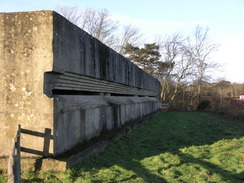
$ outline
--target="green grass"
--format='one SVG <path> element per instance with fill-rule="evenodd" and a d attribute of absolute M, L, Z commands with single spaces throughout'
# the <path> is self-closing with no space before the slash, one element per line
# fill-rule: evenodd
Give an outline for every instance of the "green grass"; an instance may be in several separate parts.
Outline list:
<path fill-rule="evenodd" d="M 31 172 L 25 172 L 22 176 L 23 182 L 82 182 L 86 183 L 121 182 L 150 182 L 192 182 L 190 183 L 198 182 L 220 182 L 239 183 L 244 182 L 244 123 L 239 121 L 231 121 L 209 113 L 194 112 L 190 113 L 184 112 L 163 112 L 152 120 L 146 122 L 138 127 L 118 141 L 108 146 L 104 152 L 98 155 L 92 155 L 80 164 L 73 168 L 63 173 L 57 172 L 42 172 L 38 174 Z"/>

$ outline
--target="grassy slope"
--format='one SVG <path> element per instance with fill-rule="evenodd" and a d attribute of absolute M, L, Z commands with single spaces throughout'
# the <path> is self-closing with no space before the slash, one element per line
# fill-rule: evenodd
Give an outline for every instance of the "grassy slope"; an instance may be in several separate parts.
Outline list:
<path fill-rule="evenodd" d="M 146 122 L 118 141 L 112 144 L 101 154 L 92 156 L 76 167 L 64 173 L 44 172 L 36 175 L 31 172 L 26 172 L 23 176 L 24 182 L 151 182 L 232 182 L 244 182 L 244 123 L 227 120 L 212 114 L 196 112 L 192 113 L 174 112 L 163 112 L 151 121 Z"/>

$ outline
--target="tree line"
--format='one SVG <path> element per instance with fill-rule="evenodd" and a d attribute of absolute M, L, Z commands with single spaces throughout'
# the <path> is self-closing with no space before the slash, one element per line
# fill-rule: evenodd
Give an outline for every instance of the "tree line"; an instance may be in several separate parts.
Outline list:
<path fill-rule="evenodd" d="M 211 82 L 212 78 L 211 75 L 222 67 L 211 58 L 213 52 L 217 51 L 218 45 L 213 42 L 209 39 L 209 29 L 201 26 L 197 26 L 191 35 L 185 35 L 178 33 L 167 36 L 163 39 L 159 39 L 152 43 L 146 43 L 143 39 L 143 35 L 140 30 L 132 25 L 121 26 L 118 21 L 114 20 L 111 15 L 106 9 L 98 10 L 89 8 L 89 9 L 80 10 L 77 6 L 70 7 L 68 6 L 58 6 L 56 10 L 70 21 L 89 33 L 91 35 L 127 58 L 133 62 L 139 67 L 160 81 L 162 89 L 161 94 L 162 102 L 170 103 L 178 107 L 183 106 L 187 109 L 196 109 L 201 100 L 203 95 L 214 96 L 239 96 L 244 91 L 243 84 L 231 83 L 224 80 L 217 82 Z"/>

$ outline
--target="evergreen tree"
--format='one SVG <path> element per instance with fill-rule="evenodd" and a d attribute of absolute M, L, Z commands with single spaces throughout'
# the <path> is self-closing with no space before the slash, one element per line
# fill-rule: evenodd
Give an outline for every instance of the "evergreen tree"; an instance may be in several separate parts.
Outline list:
<path fill-rule="evenodd" d="M 152 75 L 154 75 L 155 71 L 156 71 L 158 66 L 159 60 L 161 56 L 159 52 L 159 46 L 155 43 L 151 43 L 153 44 L 144 44 L 144 46 L 143 48 L 135 47 L 130 44 L 127 44 L 125 48 L 125 52 L 126 58 L 134 62 L 135 64 L 148 73 Z"/>

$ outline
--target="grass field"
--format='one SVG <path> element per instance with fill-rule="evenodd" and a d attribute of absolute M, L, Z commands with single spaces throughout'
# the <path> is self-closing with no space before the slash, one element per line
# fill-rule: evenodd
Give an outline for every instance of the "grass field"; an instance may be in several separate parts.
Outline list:
<path fill-rule="evenodd" d="M 91 156 L 82 163 L 73 168 L 63 173 L 57 172 L 43 172 L 36 174 L 30 171 L 22 173 L 22 182 L 75 182 L 88 183 L 119 182 L 146 182 L 150 183 L 165 182 L 184 182 L 188 183 L 211 182 L 215 182 L 244 183 L 244 122 L 228 120 L 210 113 L 192 112 L 163 112 L 152 120 L 146 122 L 138 127 L 118 141 L 112 144 L 101 154 Z M 0 180 L 5 179 L 1 175 Z"/>

